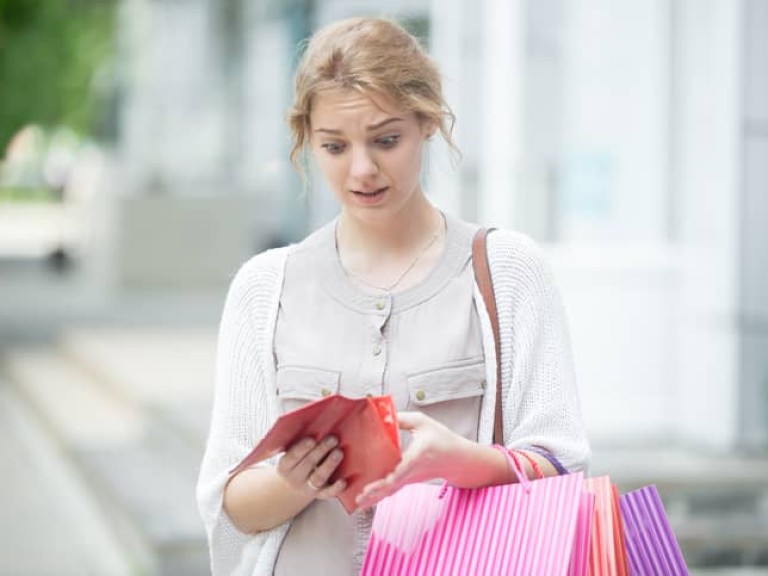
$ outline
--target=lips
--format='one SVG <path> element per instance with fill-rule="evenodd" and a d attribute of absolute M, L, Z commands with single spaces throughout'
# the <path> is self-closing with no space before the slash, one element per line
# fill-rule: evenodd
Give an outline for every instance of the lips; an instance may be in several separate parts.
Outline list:
<path fill-rule="evenodd" d="M 372 189 L 366 190 L 352 190 L 353 194 L 365 197 L 375 197 L 385 192 L 389 187 L 383 187 L 381 188 Z"/>

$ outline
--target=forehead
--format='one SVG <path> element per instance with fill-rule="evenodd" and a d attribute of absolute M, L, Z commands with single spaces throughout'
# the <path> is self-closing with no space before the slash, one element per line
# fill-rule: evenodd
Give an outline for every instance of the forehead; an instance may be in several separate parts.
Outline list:
<path fill-rule="evenodd" d="M 405 110 L 388 97 L 376 94 L 367 94 L 353 89 L 336 89 L 320 92 L 313 97 L 310 119 L 313 128 L 339 128 L 335 124 L 356 123 L 373 123 L 391 117 L 399 117 L 405 120 L 411 118 L 415 119 L 415 115 Z"/>

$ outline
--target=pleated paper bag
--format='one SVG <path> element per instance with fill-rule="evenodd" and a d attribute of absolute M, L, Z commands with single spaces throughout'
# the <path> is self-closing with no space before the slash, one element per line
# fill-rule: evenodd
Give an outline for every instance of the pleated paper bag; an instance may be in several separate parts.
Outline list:
<path fill-rule="evenodd" d="M 660 497 L 655 487 L 651 485 L 625 494 L 620 497 L 621 512 L 624 520 L 625 542 L 631 573 L 646 576 L 687 576 L 689 572 L 675 536 L 671 528 Z"/>
<path fill-rule="evenodd" d="M 521 483 L 474 489 L 447 488 L 444 497 L 440 497 L 440 485 L 416 484 L 407 486 L 378 504 L 361 576 L 495 576 L 568 575 L 573 555 L 579 514 L 591 514 L 591 494 L 583 498 L 583 475 L 578 473 L 528 482 L 520 472 Z"/>
<path fill-rule="evenodd" d="M 595 510 L 592 529 L 589 559 L 589 576 L 629 576 L 624 539 L 624 532 L 620 508 L 618 491 L 608 476 L 601 476 L 584 480 L 584 488 L 595 496 Z"/>
<path fill-rule="evenodd" d="M 585 491 L 582 493 L 580 506 L 574 538 L 574 544 L 568 572 L 568 576 L 588 576 L 589 572 L 589 558 L 595 506 L 595 495 Z"/>

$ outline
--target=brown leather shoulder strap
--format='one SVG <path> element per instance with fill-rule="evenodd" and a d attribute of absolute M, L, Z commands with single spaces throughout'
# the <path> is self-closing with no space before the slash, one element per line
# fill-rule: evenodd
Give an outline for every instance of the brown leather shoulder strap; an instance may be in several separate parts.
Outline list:
<path fill-rule="evenodd" d="M 473 265 L 476 281 L 488 312 L 493 332 L 496 358 L 496 396 L 494 422 L 494 443 L 503 445 L 503 416 L 502 409 L 501 358 L 499 326 L 498 316 L 495 296 L 489 264 L 487 249 L 487 236 L 493 229 L 480 228 L 473 239 Z"/>

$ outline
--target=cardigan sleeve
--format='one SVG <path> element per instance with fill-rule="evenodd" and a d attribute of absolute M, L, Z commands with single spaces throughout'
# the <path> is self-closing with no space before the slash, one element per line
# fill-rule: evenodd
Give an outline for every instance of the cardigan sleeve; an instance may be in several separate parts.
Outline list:
<path fill-rule="evenodd" d="M 548 451 L 569 471 L 587 470 L 590 452 L 582 420 L 565 311 L 552 274 L 539 247 L 523 234 L 501 230 L 489 235 L 488 248 L 499 315 L 502 365 L 502 385 L 505 443 L 511 447 L 537 446 Z"/>
<path fill-rule="evenodd" d="M 264 564 L 263 556 L 275 552 L 280 540 L 280 528 L 255 535 L 242 533 L 233 525 L 223 507 L 223 496 L 230 470 L 244 458 L 266 431 L 275 416 L 271 398 L 268 392 L 269 372 L 268 361 L 270 334 L 274 320 L 273 308 L 276 309 L 282 270 L 276 254 L 265 253 L 252 259 L 241 268 L 230 285 L 220 322 L 217 346 L 215 380 L 210 430 L 197 484 L 198 505 L 208 538 L 213 576 L 240 574 L 252 575 L 257 564 Z"/>

